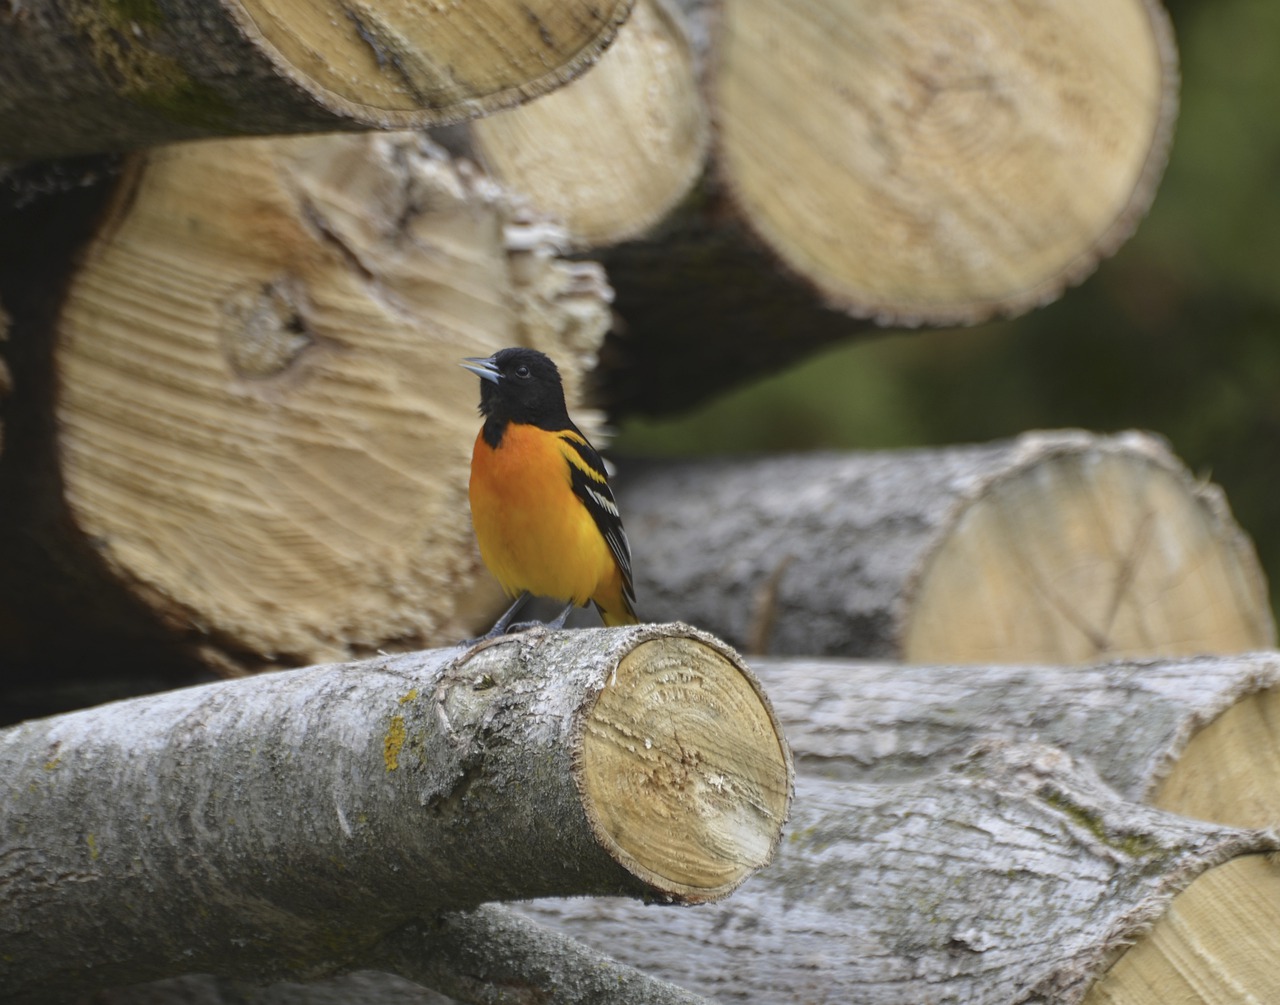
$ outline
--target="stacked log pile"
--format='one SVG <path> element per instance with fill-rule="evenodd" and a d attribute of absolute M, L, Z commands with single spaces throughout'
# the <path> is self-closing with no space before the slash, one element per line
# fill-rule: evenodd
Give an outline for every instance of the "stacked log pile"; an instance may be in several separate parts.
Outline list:
<path fill-rule="evenodd" d="M 536 346 L 559 359 L 573 392 L 607 325 L 609 288 L 598 266 L 560 258 L 561 229 L 517 199 L 409 133 L 238 141 L 163 148 L 136 158 L 110 186 L 108 203 L 68 275 L 42 277 L 58 291 L 57 316 L 46 326 L 31 293 L 15 292 L 15 393 L 7 424 L 16 460 L 8 473 L 6 550 L 20 558 L 0 574 L 0 592 L 14 611 L 4 645 L 19 659 L 80 658 L 86 650 L 127 661 L 144 649 L 233 672 L 359 656 L 393 642 L 439 643 L 474 633 L 475 608 L 501 602 L 474 554 L 467 514 L 466 467 L 475 430 L 475 389 L 455 361 L 517 343 Z M 71 637 L 64 629 L 71 618 L 86 627 Z"/>
<path fill-rule="evenodd" d="M 481 120 L 470 127 L 468 148 L 498 177 L 559 212 L 613 278 L 624 323 L 610 338 L 598 377 L 603 398 L 617 411 L 655 414 L 712 396 L 728 383 L 770 370 L 834 340 L 891 326 L 969 323 L 1021 312 L 1054 299 L 1124 242 L 1149 207 L 1162 174 L 1177 108 L 1177 55 L 1167 15 L 1155 0 L 1067 4 L 972 3 L 869 5 L 834 0 L 791 6 L 765 1 L 638 0 L 638 10 L 599 69 L 545 100 Z M 641 48 L 681 86 L 656 86 L 633 65 Z"/>
<path fill-rule="evenodd" d="M 0 658 L 19 689 L 147 671 L 171 683 L 244 676 L 20 724 L 1 732 L 0 997 L 147 1002 L 562 1001 L 1154 1002 L 1277 999 L 1277 843 L 1275 630 L 1256 557 L 1218 490 L 1193 478 L 1156 437 L 1040 431 L 1008 443 L 914 451 L 624 467 L 616 485 L 634 549 L 642 616 L 663 624 L 455 643 L 487 625 L 503 602 L 472 545 L 464 502 L 476 387 L 453 363 L 512 343 L 540 347 L 559 362 L 575 405 L 591 400 L 614 417 L 676 409 L 827 342 L 888 324 L 952 324 L 1030 309 L 1080 279 L 1125 239 L 1152 199 L 1170 139 L 1177 65 L 1166 18 L 1153 0 L 1087 5 L 785 5 L 642 0 L 608 52 L 630 3 L 310 7 L 229 1 L 210 7 L 25 3 L 0 14 Z M 246 139 L 249 134 L 449 125 L 433 132 Z M 467 125 L 451 125 L 563 84 L 598 58 L 596 69 L 544 99 Z M 593 436 L 601 413 L 574 409 Z"/>
<path fill-rule="evenodd" d="M 480 628 L 500 601 L 470 542 L 462 495 L 474 389 L 451 362 L 513 343 L 533 344 L 558 358 L 577 401 L 589 383 L 613 417 L 686 404 L 692 384 L 710 394 L 849 328 L 849 315 L 821 305 L 840 301 L 856 315 L 937 323 L 1041 300 L 1126 234 L 1155 192 L 1174 110 L 1175 58 L 1162 12 L 1144 0 L 1094 12 L 1116 30 L 1081 37 L 1079 13 L 1063 7 L 978 12 L 958 3 L 923 21 L 909 10 L 877 16 L 833 2 L 798 16 L 752 4 L 668 6 L 645 0 L 591 73 L 528 107 L 457 128 L 447 139 L 493 171 L 485 177 L 414 136 L 221 141 L 135 153 L 124 163 L 2 170 L 12 202 L 0 240 L 0 297 L 9 320 L 9 370 L 0 471 L 0 546 L 12 559 L 0 572 L 0 645 L 37 679 L 51 661 L 76 666 L 83 657 L 236 673 L 445 643 Z M 410 81 L 427 65 L 488 83 L 447 92 L 418 87 L 422 123 L 485 111 L 565 77 L 608 42 L 626 5 L 564 13 L 564 26 L 532 8 L 507 38 L 497 0 L 474 11 L 431 14 L 451 27 L 422 37 L 441 49 L 420 57 L 392 26 L 396 13 L 339 17 L 341 41 L 374 52 L 368 71 Z M 802 254 L 781 251 L 786 218 L 797 241 L 834 226 L 849 267 L 905 253 L 890 287 L 915 290 L 914 305 L 890 306 L 883 293 L 819 292 L 792 281 Z M 57 25 L 58 12 L 33 5 L 21 30 L 73 47 L 85 38 Z M 31 112 L 0 137 L 0 157 L 22 157 L 45 119 Z M 164 116 L 140 134 L 121 116 L 112 147 L 154 141 Z M 1054 262 L 1034 264 L 1026 249 L 1052 244 L 1033 219 L 1056 220 Z M 1083 133 L 1107 154 L 1069 161 L 1058 153 Z M 526 61 L 531 24 L 563 55 Z M 564 254 L 585 244 L 608 262 L 609 274 Z M 787 54 L 788 75 L 769 75 L 762 44 Z M 142 23 L 130 42 L 152 53 L 161 27 Z M 280 52 L 250 32 L 287 81 L 297 76 Z M 853 192 L 897 211 L 884 219 L 861 210 Z M 327 69 L 295 56 L 321 78 L 349 60 L 330 49 Z M 456 53 L 469 26 L 493 45 Z M 744 231 L 767 232 L 784 271 Z M 741 254 L 753 260 L 750 276 L 723 263 Z M 286 35 L 298 12 L 266 18 Z M 997 123 L 973 149 L 973 122 Z M 885 196 L 908 185 L 910 208 Z M 259 60 L 233 45 L 223 59 Z M 464 75 L 486 53 L 493 65 Z"/>
<path fill-rule="evenodd" d="M 643 992 L 651 981 L 498 911 L 455 917 L 488 901 L 561 893 L 628 895 L 670 903 L 699 903 L 725 896 L 774 855 L 791 794 L 790 758 L 766 698 L 734 653 L 695 631 L 642 626 L 627 630 L 566 633 L 266 675 L 144 697 L 23 724 L 0 734 L 0 760 L 10 784 L 0 825 L 6 884 L 0 927 L 5 946 L 0 975 L 5 1000 L 64 1000 L 105 987 L 206 970 L 256 981 L 323 974 L 361 964 L 450 985 L 468 978 L 464 955 L 442 952 L 439 945 L 486 939 L 495 955 L 526 952 L 520 974 L 538 973 L 535 939 L 567 974 L 636 985 Z M 443 918 L 422 930 L 419 918 Z M 692 695 L 714 705 L 709 715 Z"/>

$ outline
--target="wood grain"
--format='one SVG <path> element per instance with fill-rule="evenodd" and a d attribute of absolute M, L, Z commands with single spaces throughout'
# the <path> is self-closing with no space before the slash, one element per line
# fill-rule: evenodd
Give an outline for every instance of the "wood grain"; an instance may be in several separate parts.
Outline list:
<path fill-rule="evenodd" d="M 810 280 L 833 303 L 888 324 L 953 323 L 1020 311 L 1055 297 L 1127 236 L 1150 203 L 1163 166 L 1176 103 L 1176 58 L 1167 17 L 1152 0 L 1025 4 L 980 2 L 860 4 L 831 0 L 788 6 L 748 0 L 726 5 L 715 93 L 724 175 L 750 223 L 789 266 Z"/>
<path fill-rule="evenodd" d="M 172 632 L 200 644 L 210 661 L 232 668 L 260 663 L 297 664 L 468 636 L 502 601 L 474 549 L 466 499 L 470 449 L 478 427 L 476 382 L 455 363 L 517 343 L 539 347 L 559 360 L 572 399 L 608 322 L 608 288 L 597 266 L 560 260 L 555 249 L 564 231 L 410 134 L 243 141 L 169 148 L 149 155 L 79 265 L 57 325 L 59 471 L 74 528 L 88 540 L 116 585 L 160 613 Z"/>
<path fill-rule="evenodd" d="M 1162 1005 L 1180 1001 L 1201 1005 L 1260 1005 L 1280 999 L 1280 978 L 1274 965 L 1280 950 L 1280 871 L 1271 857 L 1255 855 L 1235 859 L 1199 877 L 1171 903 L 1169 911 L 1156 921 L 1151 931 L 1142 936 L 1090 990 L 1083 1005 Z"/>
<path fill-rule="evenodd" d="M 636 647 L 619 662 L 615 677 L 592 709 L 583 743 L 582 782 L 587 805 L 598 831 L 624 861 L 641 873 L 657 868 L 663 883 L 693 898 L 713 898 L 739 885 L 744 870 L 753 871 L 772 858 L 790 799 L 789 752 L 762 692 L 733 655 L 691 638 L 659 638 Z M 688 819 L 692 826 L 676 828 L 673 822 Z"/>
<path fill-rule="evenodd" d="M 544 98 L 476 121 L 470 129 L 474 151 L 488 170 L 512 189 L 528 194 L 535 204 L 563 219 L 575 237 L 589 246 L 608 245 L 644 233 L 665 218 L 685 196 L 703 169 L 709 140 L 708 112 L 698 90 L 697 65 L 680 18 L 663 0 L 638 0 L 631 18 L 591 72 Z"/>

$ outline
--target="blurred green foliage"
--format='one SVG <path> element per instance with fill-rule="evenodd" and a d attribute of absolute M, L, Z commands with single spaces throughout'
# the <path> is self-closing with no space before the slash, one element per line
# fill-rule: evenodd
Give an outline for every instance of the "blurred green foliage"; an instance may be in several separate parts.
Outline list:
<path fill-rule="evenodd" d="M 1153 208 L 1133 239 L 1081 286 L 1054 304 L 1022 318 L 963 330 L 925 332 L 851 343 L 673 422 L 628 422 L 613 445 L 615 454 L 672 454 L 791 450 L 825 447 L 874 448 L 982 441 L 1036 428 L 1145 429 L 1161 432 L 1190 467 L 1223 486 L 1239 523 L 1253 536 L 1271 584 L 1280 582 L 1280 456 L 1280 1 L 1224 0 L 1212 3 L 1170 3 L 1182 59 L 1181 111 L 1168 167 Z"/>

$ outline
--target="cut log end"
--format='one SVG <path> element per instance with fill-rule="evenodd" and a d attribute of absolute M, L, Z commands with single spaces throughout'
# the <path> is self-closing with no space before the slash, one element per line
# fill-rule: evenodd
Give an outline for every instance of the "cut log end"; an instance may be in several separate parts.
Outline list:
<path fill-rule="evenodd" d="M 283 0 L 176 0 L 165 6 L 35 4 L 21 8 L 22 31 L 0 32 L 0 89 L 4 94 L 0 132 L 0 160 L 26 161 L 149 148 L 181 140 L 377 129 L 416 129 L 464 121 L 545 93 L 578 76 L 593 64 L 627 19 L 633 0 L 471 0 L 458 2 Z"/>
<path fill-rule="evenodd" d="M 938 11 L 918 4 L 860 5 L 825 2 L 790 8 L 748 0 L 727 6 L 716 95 L 722 154 L 721 173 L 751 225 L 792 269 L 813 283 L 833 305 L 884 324 L 961 323 L 1021 312 L 1053 299 L 1119 246 L 1149 206 L 1166 158 L 1176 107 L 1176 52 L 1165 13 L 1149 0 L 1079 4 L 953 3 Z"/>
<path fill-rule="evenodd" d="M 611 244 L 644 232 L 668 214 L 701 172 L 708 142 L 707 115 L 698 95 L 693 56 L 678 19 L 658 0 L 641 0 L 616 42 L 587 76 L 538 101 L 475 122 L 471 131 L 476 151 L 488 169 L 511 189 L 528 194 L 536 204 L 566 221 L 576 238 L 593 245 Z"/>
<path fill-rule="evenodd" d="M 1150 801 L 1161 808 L 1189 816 L 1244 827 L 1274 828 L 1280 825 L 1280 690 L 1270 688 L 1253 694 L 1235 703 L 1193 735 L 1165 778 L 1157 785 Z"/>
<path fill-rule="evenodd" d="M 1266 856 L 1252 855 L 1238 858 L 1202 874 L 1173 900 L 1167 913 L 1090 988 L 1083 1005 L 1162 1005 L 1169 1002 L 1268 1002 L 1280 1000 L 1280 973 L 1273 964 L 1280 952 L 1280 867 Z"/>
<path fill-rule="evenodd" d="M 468 452 L 475 435 L 477 383 L 452 362 L 515 344 L 532 345 L 558 358 L 571 397 L 609 321 L 609 286 L 592 262 L 564 262 L 555 252 L 564 230 L 412 134 L 370 134 L 184 145 L 148 152 L 87 250 L 60 315 L 53 361 L 61 390 L 56 406 L 60 475 L 72 523 L 102 561 L 108 577 L 208 664 L 225 667 L 347 659 L 385 646 L 401 648 L 473 634 L 491 581 L 475 554 L 466 501 Z"/>
<path fill-rule="evenodd" d="M 1035 456 L 1003 474 L 962 507 L 949 534 L 917 572 L 900 650 L 907 661 L 977 663 L 1006 660 L 1011 652 L 1024 662 L 1087 662 L 1133 655 L 1183 655 L 1242 652 L 1274 646 L 1274 630 L 1262 577 L 1251 545 L 1232 520 L 1217 490 L 1194 481 L 1154 439 L 1134 434 L 1093 450 L 1073 449 L 1068 441 L 1026 444 Z"/>
<path fill-rule="evenodd" d="M 281 68 L 322 101 L 363 121 L 404 128 L 464 120 L 545 92 L 576 76 L 594 61 L 626 19 L 633 0 L 611 0 L 603 4 L 578 0 L 484 0 L 463 5 L 425 5 L 393 0 L 375 5 L 336 6 L 324 0 L 246 0 L 242 8 L 232 5 L 249 37 L 263 39 Z"/>
<path fill-rule="evenodd" d="M 772 713 L 756 683 L 728 655 L 692 638 L 667 636 L 643 642 L 625 656 L 586 719 L 578 780 L 587 814 L 601 842 L 618 861 L 646 881 L 686 902 L 712 901 L 726 895 L 771 860 L 788 810 L 791 787 L 790 756 Z"/>

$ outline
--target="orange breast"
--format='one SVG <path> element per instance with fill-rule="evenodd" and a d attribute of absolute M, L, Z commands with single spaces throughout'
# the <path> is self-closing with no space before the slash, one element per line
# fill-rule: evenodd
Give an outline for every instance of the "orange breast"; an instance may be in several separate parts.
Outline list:
<path fill-rule="evenodd" d="M 620 576 L 617 567 L 591 516 L 572 491 L 566 448 L 555 434 L 532 426 L 509 425 L 497 450 L 491 449 L 480 434 L 474 446 L 469 493 L 473 522 L 483 561 L 507 592 L 512 596 L 524 592 L 582 605 L 599 593 L 617 592 Z"/>

